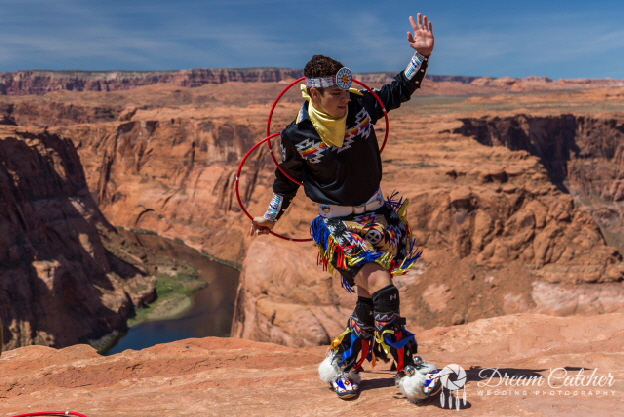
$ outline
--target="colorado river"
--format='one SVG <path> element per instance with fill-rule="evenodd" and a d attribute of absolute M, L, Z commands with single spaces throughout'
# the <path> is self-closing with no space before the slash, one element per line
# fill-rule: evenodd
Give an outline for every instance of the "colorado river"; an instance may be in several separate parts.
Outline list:
<path fill-rule="evenodd" d="M 218 336 L 229 336 L 234 310 L 234 303 L 239 277 L 239 271 L 233 268 L 211 260 L 189 247 L 155 235 L 133 234 L 128 234 L 127 238 L 132 239 L 145 248 L 160 254 L 185 261 L 194 266 L 199 271 L 199 279 L 208 282 L 208 286 L 194 293 L 194 306 L 181 316 L 174 319 L 146 322 L 130 329 L 128 333 L 119 340 L 117 344 L 104 354 L 111 355 L 129 349 L 138 350 L 158 344 L 193 337 Z"/>

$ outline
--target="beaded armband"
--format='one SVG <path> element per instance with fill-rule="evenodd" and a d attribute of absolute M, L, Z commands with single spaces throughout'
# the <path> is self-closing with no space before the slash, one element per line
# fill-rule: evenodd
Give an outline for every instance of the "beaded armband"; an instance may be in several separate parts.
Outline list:
<path fill-rule="evenodd" d="M 418 52 L 416 52 L 410 61 L 406 68 L 404 72 L 407 79 L 412 80 L 416 73 L 420 70 L 423 63 L 429 59 Z"/>
<path fill-rule="evenodd" d="M 284 201 L 284 197 L 274 194 L 269 207 L 263 217 L 268 220 L 272 221 L 276 221 L 279 214 Z"/>

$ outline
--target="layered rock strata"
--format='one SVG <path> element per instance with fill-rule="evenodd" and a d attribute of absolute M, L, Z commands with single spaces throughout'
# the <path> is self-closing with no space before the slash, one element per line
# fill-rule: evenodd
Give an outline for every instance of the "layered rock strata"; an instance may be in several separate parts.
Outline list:
<path fill-rule="evenodd" d="M 622 286 L 621 256 L 586 209 L 578 207 L 565 188 L 567 179 L 553 182 L 549 173 L 561 164 L 548 164 L 529 149 L 491 146 L 474 139 L 460 119 L 480 120 L 484 115 L 473 111 L 475 106 L 499 109 L 499 105 L 558 108 L 562 93 L 512 95 L 519 104 L 509 103 L 509 95 L 463 98 L 439 96 L 417 97 L 391 113 L 391 139 L 383 154 L 385 171 L 383 186 L 387 194 L 396 189 L 411 201 L 408 211 L 414 234 L 425 253 L 416 270 L 395 280 L 403 299 L 402 314 L 409 318 L 411 330 L 473 321 L 480 318 L 527 311 L 555 314 L 592 314 L 619 311 Z M 40 97 L 4 97 L 6 119 L 20 125 L 51 123 L 48 133 L 75 143 L 94 199 L 112 223 L 130 228 L 151 229 L 167 237 L 182 239 L 191 246 L 244 266 L 233 334 L 298 346 L 325 343 L 342 329 L 355 300 L 337 286 L 337 279 L 315 265 L 316 251 L 310 244 L 293 244 L 269 238 L 256 240 L 247 237 L 249 222 L 237 205 L 233 186 L 236 182 L 238 163 L 250 146 L 265 136 L 266 117 L 272 101 L 284 86 L 270 83 L 229 84 L 187 88 L 161 84 L 120 92 L 101 93 L 60 91 Z M 264 212 L 271 196 L 272 166 L 267 148 L 263 146 L 249 158 L 240 178 L 241 198 L 252 215 Z M 301 193 L 275 229 L 286 236 L 307 237 L 315 209 Z M 577 103 L 617 107 L 622 100 L 617 91 L 567 93 L 565 106 Z M 272 132 L 288 123 L 302 103 L 296 92 L 283 97 L 276 110 Z M 547 115 L 524 112 L 529 121 L 548 116 L 553 119 L 544 131 L 544 144 L 548 144 L 569 117 L 550 109 Z M 621 124 L 615 115 L 593 115 L 597 125 Z M 618 131 L 604 128 L 605 141 Z M 462 88 L 480 91 L 480 87 L 462 83 Z M 438 85 L 423 88 L 422 94 L 437 90 Z M 385 126 L 378 126 L 381 138 Z"/>
<path fill-rule="evenodd" d="M 127 329 L 126 320 L 138 306 L 153 298 L 155 279 L 105 249 L 98 228 L 114 231 L 95 203 L 89 191 L 77 151 L 72 142 L 61 138 L 44 130 L 3 127 L 0 131 L 0 313 L 4 327 L 4 348 L 8 349 L 33 344 L 61 347 L 95 340 L 113 331 Z"/>
<path fill-rule="evenodd" d="M 256 136 L 248 126 L 204 120 L 173 119 L 167 120 L 132 121 L 113 125 L 55 128 L 50 130 L 64 137 L 71 138 L 80 149 L 81 156 L 89 173 L 90 187 L 99 206 L 117 224 L 128 228 L 152 230 L 166 237 L 183 239 L 188 245 L 222 259 L 241 264 L 244 254 L 244 235 L 238 222 L 242 220 L 234 192 L 237 160 L 254 144 Z M 261 183 L 268 184 L 270 172 L 266 150 L 258 154 L 259 163 L 249 166 L 241 177 L 240 190 L 242 198 L 248 201 L 252 192 Z"/>
<path fill-rule="evenodd" d="M 582 182 L 575 179 L 581 177 L 575 153 L 597 161 L 610 155 L 614 158 L 605 163 L 615 172 L 621 132 L 617 119 L 586 118 L 565 115 L 556 117 L 521 116 L 502 120 L 494 118 L 462 120 L 463 125 L 448 132 L 438 132 L 438 142 L 408 145 L 409 140 L 402 139 L 386 152 L 386 181 L 410 199 L 408 216 L 414 235 L 423 248 L 424 255 L 416 271 L 394 279 L 402 297 L 402 313 L 415 330 L 441 325 L 460 324 L 481 318 L 520 312 L 535 312 L 558 315 L 581 314 L 591 315 L 622 311 L 624 266 L 620 252 L 605 240 L 605 234 L 591 213 L 597 209 L 575 205 Z M 241 277 L 233 334 L 254 339 L 303 346 L 329 342 L 344 327 L 355 300 L 338 287 L 339 278 L 315 268 L 315 248 L 298 248 L 263 237 L 250 246 Z M 601 171 L 600 164 L 584 163 L 591 172 Z M 613 189 L 618 177 L 615 173 L 607 189 Z M 458 139 L 455 134 L 471 136 L 468 140 Z M 503 142 L 507 147 L 490 147 Z M 569 124 L 582 126 L 572 130 Z M 575 191 L 570 195 L 566 186 Z"/>
<path fill-rule="evenodd" d="M 218 68 L 201 68 L 175 71 L 56 71 L 34 70 L 0 73 L 0 95 L 27 95 L 31 94 L 42 95 L 61 90 L 78 91 L 99 91 L 106 92 L 124 90 L 155 84 L 167 84 L 184 87 L 196 87 L 208 84 L 239 83 L 279 83 L 290 82 L 303 77 L 303 69 L 263 68 L 246 68 L 240 69 Z M 608 79 L 598 80 L 588 79 L 559 80 L 554 82 L 546 77 L 528 77 L 519 79 L 508 77 L 499 78 L 446 75 L 428 75 L 427 80 L 435 82 L 446 82 L 494 87 L 520 91 L 528 89 L 561 88 L 572 86 L 605 86 L 612 85 L 619 86 L 624 85 L 624 81 Z M 356 79 L 365 83 L 385 84 L 392 81 L 395 72 L 354 73 Z"/>
<path fill-rule="evenodd" d="M 44 94 L 60 90 L 85 91 L 110 91 L 125 90 L 153 84 L 169 84 L 186 87 L 195 87 L 206 84 L 220 84 L 230 82 L 278 82 L 289 79 L 293 80 L 299 78 L 303 75 L 302 70 L 290 69 L 263 68 L 230 69 L 223 68 L 219 69 L 197 69 L 174 71 L 116 71 L 100 72 L 78 71 L 40 71 L 34 70 L 0 74 L 0 94 L 9 95 Z"/>
<path fill-rule="evenodd" d="M 552 182 L 573 197 L 575 205 L 590 213 L 601 227 L 607 241 L 621 252 L 624 251 L 624 242 L 620 236 L 624 229 L 624 118 L 620 115 L 611 115 L 602 117 L 573 115 L 534 117 L 522 114 L 510 117 L 485 117 L 477 119 L 462 119 L 463 125 L 454 132 L 474 137 L 478 142 L 488 146 L 503 146 L 513 150 L 523 150 L 539 158 L 544 165 Z"/>
<path fill-rule="evenodd" d="M 131 89 L 143 86 L 157 84 L 168 84 L 184 87 L 196 87 L 208 84 L 219 84 L 235 82 L 240 83 L 269 83 L 290 82 L 303 77 L 303 69 L 259 68 L 229 69 L 225 68 L 211 69 L 207 68 L 175 71 L 115 71 L 101 72 L 79 71 L 50 71 L 34 70 L 0 74 L 0 95 L 25 95 L 32 94 L 41 95 L 61 90 L 80 91 L 102 91 L 106 92 Z M 396 73 L 377 73 L 355 74 L 355 78 L 365 83 L 389 83 Z M 464 83 L 470 83 L 478 77 L 446 76 L 434 76 L 428 76 L 429 80 Z"/>

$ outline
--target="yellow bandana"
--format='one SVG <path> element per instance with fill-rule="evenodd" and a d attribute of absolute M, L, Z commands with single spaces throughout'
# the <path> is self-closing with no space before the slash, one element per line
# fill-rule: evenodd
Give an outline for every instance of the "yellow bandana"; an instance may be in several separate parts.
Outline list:
<path fill-rule="evenodd" d="M 313 107 L 311 98 L 307 90 L 307 86 L 303 84 L 301 86 L 302 96 L 309 102 L 308 111 L 308 115 L 314 127 L 317 131 L 321 139 L 326 145 L 330 146 L 342 147 L 344 143 L 344 138 L 346 131 L 346 122 L 348 110 L 344 117 L 336 119 L 323 112 Z M 359 95 L 363 94 L 359 91 L 350 87 L 349 91 Z"/>

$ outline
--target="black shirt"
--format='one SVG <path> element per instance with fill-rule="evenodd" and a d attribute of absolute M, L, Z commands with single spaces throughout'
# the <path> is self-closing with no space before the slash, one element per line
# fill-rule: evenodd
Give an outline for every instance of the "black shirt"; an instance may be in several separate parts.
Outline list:
<path fill-rule="evenodd" d="M 357 206 L 366 202 L 379 189 L 382 177 L 382 164 L 376 135 L 373 126 L 379 119 L 384 118 L 384 112 L 377 100 L 368 90 L 364 89 L 360 94 L 351 93 L 348 106 L 347 127 L 343 147 L 327 146 L 322 140 L 308 117 L 308 102 L 305 102 L 297 118 L 281 132 L 281 151 L 284 159 L 280 165 L 291 177 L 303 183 L 306 195 L 315 203 L 345 206 Z M 429 61 L 425 59 L 416 75 L 410 80 L 406 78 L 403 71 L 395 76 L 394 81 L 375 91 L 379 96 L 387 111 L 398 108 L 400 104 L 409 100 L 412 94 L 421 85 Z M 273 189 L 274 194 L 283 197 L 278 218 L 289 205 L 299 187 L 276 168 Z"/>

